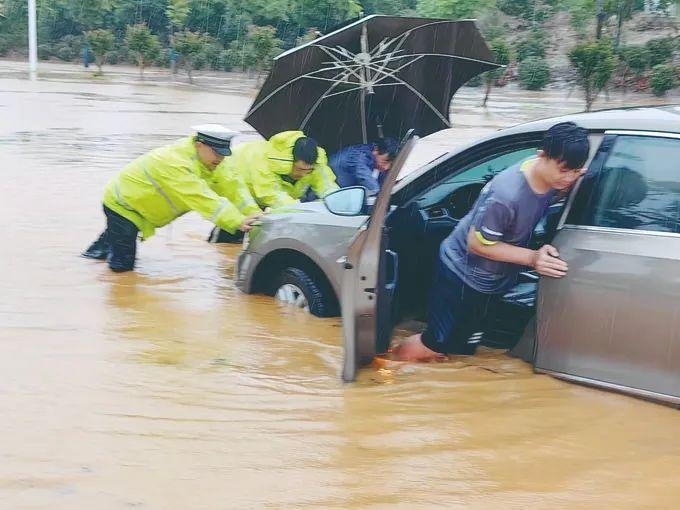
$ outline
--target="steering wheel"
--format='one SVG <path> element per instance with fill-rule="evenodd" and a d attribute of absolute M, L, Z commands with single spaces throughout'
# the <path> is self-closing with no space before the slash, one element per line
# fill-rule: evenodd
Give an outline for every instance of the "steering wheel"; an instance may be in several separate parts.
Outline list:
<path fill-rule="evenodd" d="M 451 216 L 457 219 L 462 219 L 472 208 L 478 197 L 485 185 L 485 183 L 474 182 L 460 187 L 453 192 L 447 199 L 446 206 L 448 209 Z"/>

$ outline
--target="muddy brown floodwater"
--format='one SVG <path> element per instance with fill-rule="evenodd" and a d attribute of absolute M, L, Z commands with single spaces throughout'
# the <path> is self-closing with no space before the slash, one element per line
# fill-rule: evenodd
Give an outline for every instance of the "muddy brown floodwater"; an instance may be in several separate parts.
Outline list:
<path fill-rule="evenodd" d="M 676 410 L 534 374 L 528 365 L 489 349 L 472 358 L 435 365 L 406 367 L 396 372 L 365 370 L 357 384 L 340 384 L 340 320 L 321 320 L 275 304 L 270 298 L 242 295 L 231 278 L 238 247 L 206 244 L 210 224 L 189 214 L 140 247 L 138 272 L 115 276 L 102 264 L 77 257 L 104 225 L 99 201 L 105 181 L 135 155 L 183 135 L 193 123 L 218 122 L 248 130 L 240 120 L 251 98 L 218 88 L 223 81 L 212 79 L 210 89 L 169 86 L 161 80 L 139 83 L 133 73 L 95 80 L 74 68 L 48 65 L 40 81 L 26 81 L 21 64 L 0 63 L 0 397 L 0 509 L 224 509 L 283 508 L 648 509 L 677 508 L 680 503 L 680 416 Z M 514 90 L 495 91 L 487 111 L 479 108 L 480 90 L 463 89 L 452 112 L 456 129 L 421 145 L 433 153 L 451 137 L 473 137 L 500 126 L 581 108 L 580 100 L 561 91 L 533 95 Z M 642 99 L 612 97 L 612 106 Z"/>

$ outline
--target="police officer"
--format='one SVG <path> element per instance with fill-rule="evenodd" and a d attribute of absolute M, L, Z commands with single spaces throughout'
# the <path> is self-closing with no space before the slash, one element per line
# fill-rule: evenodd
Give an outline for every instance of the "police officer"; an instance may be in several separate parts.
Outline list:
<path fill-rule="evenodd" d="M 310 191 L 320 198 L 338 189 L 334 173 L 329 166 L 325 150 L 319 146 L 315 140 L 306 136 L 302 131 L 285 131 L 272 136 L 269 140 L 248 142 L 235 147 L 233 155 L 225 159 L 216 172 L 234 177 L 238 176 L 247 186 L 252 198 L 261 209 L 285 207 L 302 202 Z M 209 238 L 210 242 L 233 242 L 238 241 L 239 236 L 225 235 L 223 229 L 215 228 Z M 241 209 L 249 213 L 253 212 L 251 201 Z"/>
<path fill-rule="evenodd" d="M 156 228 L 164 226 L 189 211 L 195 211 L 222 229 L 233 234 L 237 231 L 248 232 L 259 213 L 247 215 L 241 211 L 259 211 L 241 179 L 233 179 L 226 183 L 213 173 L 215 169 L 230 153 L 230 141 L 237 133 L 217 124 L 207 124 L 193 127 L 195 135 L 181 139 L 174 143 L 151 151 L 135 159 L 108 183 L 104 192 L 103 207 L 107 222 L 106 230 L 82 255 L 88 258 L 107 261 L 110 268 L 116 273 L 134 269 L 138 232 L 144 241 L 152 236 Z"/>

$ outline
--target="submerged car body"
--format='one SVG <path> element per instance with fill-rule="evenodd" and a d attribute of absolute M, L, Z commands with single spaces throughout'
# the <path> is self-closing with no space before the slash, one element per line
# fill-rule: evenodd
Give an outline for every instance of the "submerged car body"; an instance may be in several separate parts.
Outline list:
<path fill-rule="evenodd" d="M 394 324 L 407 318 L 425 319 L 427 297 L 439 244 L 469 210 L 485 182 L 500 171 L 534 153 L 546 129 L 558 122 L 572 120 L 589 130 L 592 149 L 588 172 L 566 200 L 552 206 L 551 213 L 535 232 L 533 247 L 551 241 L 569 264 L 569 274 L 561 280 L 537 279 L 530 272 L 524 273 L 518 286 L 509 293 L 483 333 L 486 342 L 511 348 L 524 333 L 518 348 L 537 369 L 569 379 L 680 404 L 680 316 L 678 305 L 680 285 L 680 106 L 609 110 L 536 121 L 507 129 L 441 157 L 383 188 L 376 204 L 390 203 L 378 215 L 334 216 L 318 203 L 306 204 L 267 218 L 252 234 L 237 267 L 238 284 L 244 291 L 277 293 L 276 285 L 292 281 L 277 275 L 289 268 L 297 268 L 308 278 L 293 280 L 314 314 L 327 315 L 338 311 L 338 301 L 342 301 L 346 353 L 344 378 L 351 381 L 359 368 L 386 349 Z M 536 329 L 524 329 L 536 309 Z M 327 306 L 313 306 L 322 296 Z M 312 281 L 314 293 L 303 285 Z"/>

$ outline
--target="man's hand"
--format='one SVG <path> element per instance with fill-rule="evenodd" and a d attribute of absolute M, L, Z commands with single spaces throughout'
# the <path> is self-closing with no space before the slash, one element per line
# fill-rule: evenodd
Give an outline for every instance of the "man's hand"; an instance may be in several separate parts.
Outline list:
<path fill-rule="evenodd" d="M 240 230 L 245 233 L 250 231 L 252 229 L 253 225 L 262 215 L 261 213 L 256 213 L 245 217 L 239 229 Z"/>
<path fill-rule="evenodd" d="M 553 245 L 544 245 L 538 250 L 534 252 L 534 255 L 532 267 L 541 275 L 556 278 L 560 278 L 566 275 L 568 268 L 567 263 L 559 258 L 559 252 Z"/>

